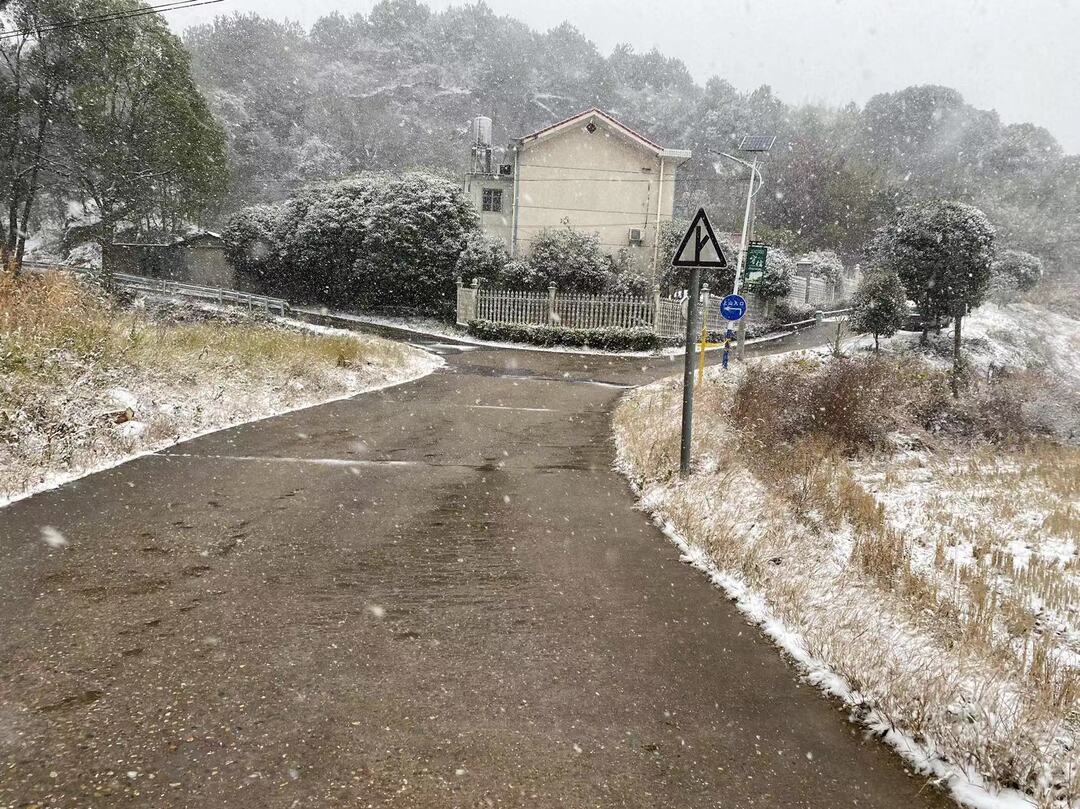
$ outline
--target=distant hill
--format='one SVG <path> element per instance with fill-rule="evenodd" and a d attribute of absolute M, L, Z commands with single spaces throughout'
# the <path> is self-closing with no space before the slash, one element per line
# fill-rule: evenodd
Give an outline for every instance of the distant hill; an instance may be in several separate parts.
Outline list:
<path fill-rule="evenodd" d="M 775 97 L 767 85 L 745 93 L 718 76 L 697 85 L 680 59 L 620 46 L 607 56 L 568 23 L 542 34 L 481 4 L 436 13 L 414 0 L 383 0 L 367 15 L 322 17 L 310 30 L 250 14 L 225 17 L 186 33 L 196 79 L 227 130 L 233 175 L 228 207 L 280 198 L 301 184 L 362 171 L 423 167 L 456 177 L 466 168 L 468 120 L 480 113 L 494 118 L 497 141 L 524 134 L 590 106 L 600 106 L 666 145 L 694 150 L 694 159 L 681 169 L 676 210 L 684 213 L 705 203 L 729 218 L 724 227 L 736 228 L 741 174 L 725 165 L 717 173 L 714 151 L 731 149 L 745 132 L 775 133 L 779 139 L 766 168 L 768 186 L 759 203 L 758 221 L 769 240 L 801 249 L 830 248 L 856 260 L 872 231 L 901 203 L 925 196 L 947 196 L 982 206 L 999 229 L 1000 242 L 1040 254 L 1054 273 L 1080 266 L 1080 157 L 1067 155 L 1047 130 L 1028 124 L 1003 125 L 996 113 L 974 108 L 950 87 L 920 86 L 873 97 L 864 107 L 788 106 Z"/>

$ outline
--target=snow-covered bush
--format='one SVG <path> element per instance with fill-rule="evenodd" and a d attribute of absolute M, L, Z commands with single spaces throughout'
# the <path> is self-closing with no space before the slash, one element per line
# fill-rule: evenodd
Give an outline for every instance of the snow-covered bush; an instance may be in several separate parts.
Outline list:
<path fill-rule="evenodd" d="M 407 308 L 439 314 L 452 305 L 459 260 L 470 238 L 479 232 L 479 219 L 474 207 L 456 184 L 429 174 L 413 173 L 400 176 L 367 175 L 305 189 L 289 200 L 268 210 L 248 209 L 235 216 L 225 231 L 229 254 L 259 273 L 275 291 L 328 303 L 365 309 Z M 263 259 L 261 244 L 269 244 L 269 254 Z"/>
<path fill-rule="evenodd" d="M 273 260 L 275 251 L 274 244 L 278 210 L 275 206 L 265 205 L 258 205 L 242 209 L 230 219 L 221 233 L 226 256 L 229 261 L 238 271 L 255 278 L 262 278 Z"/>
<path fill-rule="evenodd" d="M 661 340 L 650 328 L 569 328 L 557 326 L 504 324 L 483 320 L 469 321 L 468 328 L 469 334 L 480 339 L 502 342 L 517 342 L 548 347 L 559 346 L 591 348 L 610 351 L 650 351 L 659 347 Z"/>
<path fill-rule="evenodd" d="M 875 270 L 865 276 L 853 296 L 851 326 L 856 333 L 873 333 L 877 350 L 880 336 L 892 336 L 901 328 L 908 314 L 907 305 L 907 296 L 898 274 L 891 271 Z"/>
<path fill-rule="evenodd" d="M 781 269 L 768 268 L 759 281 L 755 284 L 754 289 L 760 297 L 767 301 L 785 298 L 792 292 L 791 274 Z"/>
<path fill-rule="evenodd" d="M 837 253 L 830 250 L 824 251 L 813 251 L 805 255 L 802 260 L 811 264 L 815 275 L 823 277 L 829 281 L 834 282 L 843 275 L 844 271 L 843 263 Z"/>
<path fill-rule="evenodd" d="M 946 200 L 934 200 L 902 209 L 892 223 L 879 230 L 872 245 L 878 266 L 898 273 L 909 295 L 929 314 L 953 315 L 956 305 L 975 306 L 982 301 L 989 281 L 994 252 L 995 229 L 982 211 L 964 203 Z"/>
<path fill-rule="evenodd" d="M 466 238 L 464 247 L 456 263 L 456 274 L 468 284 L 475 278 L 496 281 L 500 280 L 510 260 L 508 252 L 502 240 L 497 237 L 481 232 L 470 233 Z"/>
<path fill-rule="evenodd" d="M 1039 283 L 1043 274 L 1043 261 L 1036 256 L 1026 252 L 1017 250 L 1006 250 L 999 254 L 993 263 L 991 269 L 991 282 L 995 291 L 1003 291 L 1014 290 L 1026 291 L 1032 289 Z"/>
<path fill-rule="evenodd" d="M 794 257 L 784 248 L 771 248 L 769 252 L 765 271 L 760 279 L 752 285 L 752 289 L 761 298 L 770 303 L 770 310 L 774 310 L 776 303 L 785 298 L 791 293 L 792 285 L 791 279 L 795 275 L 797 267 Z"/>
<path fill-rule="evenodd" d="M 616 273 L 614 263 L 610 256 L 604 251 L 598 233 L 579 231 L 568 226 L 563 228 L 542 230 L 532 239 L 527 260 L 528 270 L 520 280 L 524 288 L 543 289 L 554 282 L 560 290 L 569 292 L 600 293 L 610 286 Z"/>

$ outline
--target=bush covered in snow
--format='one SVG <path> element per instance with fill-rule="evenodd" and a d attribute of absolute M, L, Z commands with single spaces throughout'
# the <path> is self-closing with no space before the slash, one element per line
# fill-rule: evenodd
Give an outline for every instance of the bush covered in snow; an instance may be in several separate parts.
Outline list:
<path fill-rule="evenodd" d="M 238 266 L 274 293 L 331 304 L 366 309 L 403 308 L 438 314 L 453 306 L 453 293 L 461 256 L 478 232 L 478 215 L 457 184 L 429 174 L 413 173 L 400 176 L 367 175 L 308 188 L 278 206 L 244 209 L 229 222 L 224 234 L 227 250 Z M 469 255 L 480 261 L 483 250 L 472 249 Z M 489 250 L 486 261 L 494 260 Z"/>
<path fill-rule="evenodd" d="M 275 248 L 273 241 L 276 233 L 277 209 L 269 205 L 259 205 L 246 208 L 231 217 L 223 231 L 222 236 L 227 259 L 238 271 L 255 278 L 264 279 L 278 252 Z"/>
<path fill-rule="evenodd" d="M 483 320 L 469 321 L 468 328 L 469 334 L 480 339 L 498 342 L 517 342 L 548 347 L 562 346 L 591 348 L 609 351 L 651 351 L 659 347 L 660 339 L 652 330 L 644 328 L 603 328 L 577 329 L 561 327 L 502 324 Z"/>
<path fill-rule="evenodd" d="M 892 336 L 902 327 L 908 314 L 906 292 L 899 277 L 895 272 L 879 270 L 867 274 L 857 288 L 852 300 L 853 313 L 851 320 L 851 327 L 855 332 L 873 334 L 875 341 L 875 350 L 879 345 L 879 338 Z"/>
<path fill-rule="evenodd" d="M 458 277 L 468 284 L 477 278 L 496 282 L 502 277 L 510 260 L 508 252 L 502 240 L 485 232 L 474 232 L 466 237 L 464 248 L 458 258 L 455 270 Z"/>
<path fill-rule="evenodd" d="M 993 263 L 991 269 L 992 283 L 995 293 L 1006 292 L 1013 290 L 1027 291 L 1033 289 L 1039 282 L 1043 275 L 1043 263 L 1041 259 L 1027 252 L 1016 250 L 1007 250 L 1000 253 Z"/>
<path fill-rule="evenodd" d="M 844 265 L 836 251 L 825 250 L 823 251 L 812 251 L 803 256 L 802 261 L 807 262 L 811 265 L 814 274 L 825 278 L 831 282 L 835 282 L 844 272 Z"/>
<path fill-rule="evenodd" d="M 598 233 L 581 231 L 566 227 L 542 230 L 531 239 L 528 256 L 524 262 L 516 262 L 509 268 L 503 283 L 510 288 L 541 290 L 553 283 L 561 290 L 566 292 L 599 293 L 610 287 L 617 272 L 615 261 L 603 250 Z"/>

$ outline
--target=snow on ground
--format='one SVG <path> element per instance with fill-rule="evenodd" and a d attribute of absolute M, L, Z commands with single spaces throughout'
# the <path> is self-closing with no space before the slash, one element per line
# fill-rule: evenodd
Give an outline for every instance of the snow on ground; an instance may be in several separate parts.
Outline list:
<path fill-rule="evenodd" d="M 983 364 L 993 363 L 997 366 L 1044 369 L 1073 384 L 1080 385 L 1080 321 L 1028 302 L 1021 302 L 1005 307 L 989 302 L 977 309 L 964 320 L 963 327 L 966 351 Z"/>
<path fill-rule="evenodd" d="M 440 357 L 417 348 L 343 330 L 316 326 L 302 321 L 277 318 L 278 328 L 356 341 L 365 362 L 347 367 L 299 365 L 291 362 L 266 362 L 228 367 L 217 362 L 191 367 L 94 367 L 82 369 L 77 377 L 61 379 L 50 389 L 0 378 L 0 392 L 21 408 L 8 415 L 0 451 L 3 471 L 0 475 L 0 506 L 214 431 L 318 405 L 420 378 L 444 364 Z M 6 389 L 8 383 L 24 385 L 19 391 Z"/>
<path fill-rule="evenodd" d="M 726 417 L 738 382 L 754 363 L 725 374 L 714 368 L 698 397 L 695 443 L 696 474 L 683 483 L 674 476 L 678 445 L 680 385 L 672 379 L 629 393 L 615 416 L 619 466 L 639 490 L 642 504 L 682 551 L 684 560 L 706 573 L 819 687 L 843 700 L 858 720 L 966 805 L 996 809 L 1075 806 L 1080 799 L 1077 701 L 1080 697 L 1080 451 L 1043 446 L 1022 452 L 910 450 L 811 464 L 784 493 L 776 479 L 760 479 L 730 451 L 741 439 Z M 1012 307 L 984 306 L 964 321 L 970 359 L 980 371 L 1035 368 L 1080 381 L 1080 322 L 1027 304 Z M 917 351 L 918 335 L 902 334 L 883 344 L 893 352 Z M 886 527 L 872 538 L 856 527 L 860 519 L 873 521 L 876 508 Z M 873 346 L 862 337 L 843 341 L 847 353 Z M 740 503 L 737 519 L 723 504 Z M 784 360 L 774 357 L 756 361 L 762 367 Z M 942 346 L 923 355 L 933 362 Z"/>

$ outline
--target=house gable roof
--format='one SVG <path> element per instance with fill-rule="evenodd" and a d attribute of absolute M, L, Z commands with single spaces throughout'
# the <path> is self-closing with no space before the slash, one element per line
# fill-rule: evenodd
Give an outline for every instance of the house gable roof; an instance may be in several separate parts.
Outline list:
<path fill-rule="evenodd" d="M 663 157 L 689 157 L 690 153 L 686 151 L 667 149 L 622 123 L 606 112 L 594 107 L 577 114 L 533 133 L 517 139 L 518 146 L 525 147 L 540 140 L 549 138 L 575 126 L 591 121 L 600 123 L 631 141 L 652 154 Z"/>

